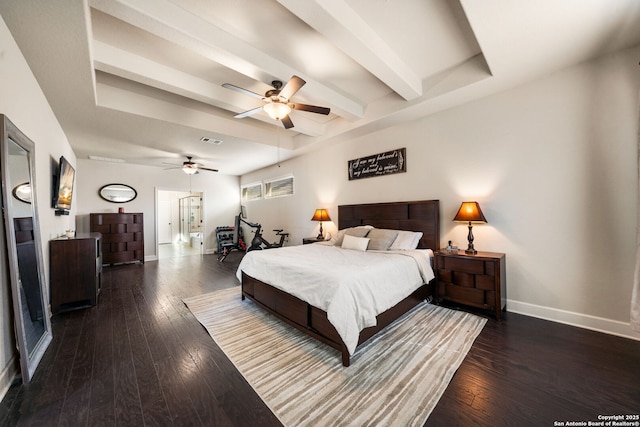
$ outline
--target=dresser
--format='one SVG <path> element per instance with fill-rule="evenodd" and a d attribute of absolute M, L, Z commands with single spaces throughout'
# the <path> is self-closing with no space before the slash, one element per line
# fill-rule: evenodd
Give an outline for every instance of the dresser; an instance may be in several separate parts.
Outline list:
<path fill-rule="evenodd" d="M 461 252 L 450 253 L 442 251 L 435 254 L 436 268 L 436 298 L 492 311 L 497 320 L 501 319 L 502 310 L 506 307 L 506 276 L 505 253 L 482 252 L 472 255 Z"/>
<path fill-rule="evenodd" d="M 52 314 L 56 314 L 59 312 L 88 307 L 96 305 L 101 284 L 102 262 L 102 236 L 98 233 L 80 233 L 72 238 L 59 238 L 50 241 L 50 299 Z"/>
<path fill-rule="evenodd" d="M 90 228 L 91 232 L 97 232 L 102 234 L 102 240 L 103 264 L 111 264 L 137 262 L 138 261 L 144 263 L 144 226 L 142 213 L 90 213 Z"/>

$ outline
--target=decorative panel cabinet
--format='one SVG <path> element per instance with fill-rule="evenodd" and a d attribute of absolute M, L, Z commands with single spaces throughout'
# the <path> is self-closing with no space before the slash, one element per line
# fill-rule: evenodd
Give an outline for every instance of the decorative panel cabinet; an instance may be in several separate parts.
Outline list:
<path fill-rule="evenodd" d="M 50 298 L 52 314 L 64 311 L 96 305 L 101 283 L 102 261 L 102 236 L 98 233 L 78 233 L 74 238 L 59 238 L 50 241 Z"/>
<path fill-rule="evenodd" d="M 107 264 L 126 263 L 139 261 L 144 263 L 144 226 L 142 213 L 90 213 L 90 228 L 92 232 L 100 232 L 103 236 L 102 242 L 103 258 L 103 263 Z"/>
<path fill-rule="evenodd" d="M 475 255 L 470 255 L 463 252 L 456 253 L 438 252 L 436 256 L 436 275 L 437 279 L 436 294 L 437 298 L 493 311 L 496 319 L 501 320 L 501 313 L 506 305 L 506 282 L 505 253 L 479 252 Z"/>

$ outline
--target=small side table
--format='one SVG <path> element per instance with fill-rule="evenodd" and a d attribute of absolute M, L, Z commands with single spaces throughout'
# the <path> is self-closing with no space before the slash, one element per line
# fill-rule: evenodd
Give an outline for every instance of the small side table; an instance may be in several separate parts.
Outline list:
<path fill-rule="evenodd" d="M 506 282 L 505 253 L 479 252 L 474 255 L 468 255 L 462 251 L 455 253 L 449 253 L 441 251 L 436 253 L 436 275 L 437 279 L 436 294 L 437 298 L 492 311 L 497 320 L 501 320 L 501 315 L 506 305 Z"/>
<path fill-rule="evenodd" d="M 305 237 L 307 238 L 303 238 L 303 246 L 304 244 L 308 244 L 325 241 L 324 239 L 319 239 L 315 237 Z"/>

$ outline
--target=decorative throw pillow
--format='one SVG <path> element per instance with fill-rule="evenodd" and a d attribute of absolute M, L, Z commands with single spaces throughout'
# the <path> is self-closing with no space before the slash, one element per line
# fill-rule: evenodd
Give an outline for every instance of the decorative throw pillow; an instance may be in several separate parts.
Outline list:
<path fill-rule="evenodd" d="M 335 246 L 341 246 L 342 244 L 344 235 L 350 235 L 356 237 L 365 237 L 368 233 L 373 227 L 369 226 L 358 226 L 355 227 L 339 230 L 331 241 Z"/>
<path fill-rule="evenodd" d="M 370 240 L 368 250 L 377 250 L 384 251 L 388 250 L 391 245 L 395 240 L 398 235 L 398 230 L 380 229 L 374 228 L 366 235 Z"/>
<path fill-rule="evenodd" d="M 424 233 L 420 232 L 404 231 L 400 230 L 395 240 L 390 247 L 389 250 L 412 250 L 416 249 Z"/>
<path fill-rule="evenodd" d="M 370 239 L 362 237 L 356 237 L 346 234 L 345 235 L 341 247 L 344 249 L 349 249 L 362 251 L 366 251 Z"/>

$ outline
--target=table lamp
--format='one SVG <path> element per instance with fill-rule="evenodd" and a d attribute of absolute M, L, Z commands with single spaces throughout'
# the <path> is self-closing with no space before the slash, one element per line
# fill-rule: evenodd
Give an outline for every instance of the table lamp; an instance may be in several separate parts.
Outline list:
<path fill-rule="evenodd" d="M 320 223 L 320 227 L 318 236 L 316 238 L 319 240 L 324 240 L 324 236 L 323 232 L 322 223 L 324 221 L 331 221 L 331 219 L 326 209 L 316 209 L 314 214 L 312 218 L 310 219 L 313 221 L 319 221 Z"/>
<path fill-rule="evenodd" d="M 474 237 L 472 231 L 472 222 L 479 223 L 487 223 L 478 203 L 474 201 L 475 202 L 463 202 L 460 207 L 453 221 L 462 222 L 468 222 L 468 227 L 469 231 L 468 236 L 468 247 L 465 253 L 470 254 L 477 254 L 477 250 L 475 250 L 473 243 Z"/>

